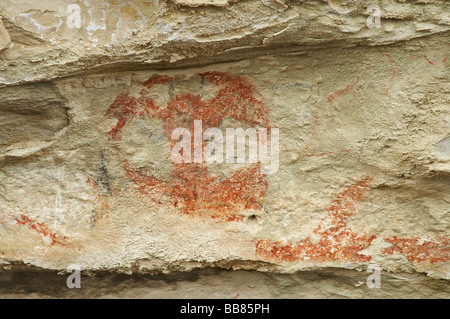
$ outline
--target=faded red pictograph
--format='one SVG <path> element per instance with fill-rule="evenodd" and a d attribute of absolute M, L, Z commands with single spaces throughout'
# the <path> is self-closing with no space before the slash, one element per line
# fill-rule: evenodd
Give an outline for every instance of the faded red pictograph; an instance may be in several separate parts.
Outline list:
<path fill-rule="evenodd" d="M 66 236 L 62 235 L 55 231 L 53 231 L 46 225 L 44 223 L 35 221 L 29 217 L 23 214 L 19 215 L 15 220 L 18 225 L 23 225 L 35 231 L 43 236 L 48 238 L 50 241 L 50 246 L 58 245 L 65 247 L 69 247 L 68 239 Z"/>
<path fill-rule="evenodd" d="M 280 241 L 263 239 L 256 242 L 256 256 L 262 260 L 278 262 L 283 261 L 291 262 L 300 260 L 305 261 L 332 261 L 367 262 L 371 260 L 371 256 L 367 256 L 359 253 L 360 251 L 369 246 L 376 236 L 362 233 L 358 235 L 347 227 L 348 218 L 354 214 L 356 210 L 355 204 L 362 199 L 364 193 L 373 178 L 367 176 L 362 178 L 356 183 L 344 189 L 332 202 L 327 211 L 328 213 L 326 217 L 314 231 L 314 235 L 295 243 L 281 243 Z"/>
<path fill-rule="evenodd" d="M 396 235 L 385 239 L 384 240 L 394 245 L 383 250 L 383 254 L 387 254 L 391 255 L 395 253 L 403 254 L 412 262 L 422 262 L 427 261 L 431 263 L 444 262 L 450 262 L 450 238 L 442 236 L 432 239 L 420 239 L 419 237 L 407 238 L 398 238 Z"/>
<path fill-rule="evenodd" d="M 129 92 L 118 95 L 107 110 L 106 114 L 117 119 L 117 123 L 109 132 L 110 137 L 116 140 L 122 140 L 122 129 L 135 118 L 148 117 L 162 119 L 166 136 L 171 136 L 171 132 L 177 128 L 182 127 L 194 129 L 194 120 L 202 120 L 204 129 L 217 127 L 226 116 L 245 122 L 252 127 L 260 126 L 269 127 L 268 108 L 262 100 L 256 97 L 257 93 L 253 85 L 243 77 L 215 71 L 198 74 L 205 80 L 220 88 L 216 96 L 208 100 L 203 100 L 199 94 L 182 93 L 177 95 L 164 106 L 159 105 L 152 99 L 146 96 L 151 88 L 158 85 L 166 85 L 175 78 L 165 75 L 154 75 L 142 84 L 143 87 L 138 97 L 131 96 Z M 228 178 L 220 180 L 208 173 L 207 164 L 189 163 L 178 164 L 174 163 L 172 177 L 167 180 L 161 180 L 139 169 L 135 169 L 125 160 L 123 166 L 126 176 L 135 184 L 138 191 L 154 202 L 160 204 L 168 202 L 182 213 L 192 216 L 205 216 L 220 221 L 237 221 L 245 219 L 240 213 L 246 209 L 259 209 L 268 186 L 267 179 L 260 171 L 260 164 L 253 164 L 246 168 L 240 170 Z M 172 147 L 176 144 L 172 140 Z"/>

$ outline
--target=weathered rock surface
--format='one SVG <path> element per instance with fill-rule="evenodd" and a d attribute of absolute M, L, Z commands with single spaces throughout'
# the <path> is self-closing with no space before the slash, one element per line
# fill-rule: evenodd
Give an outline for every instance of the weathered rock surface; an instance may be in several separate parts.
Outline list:
<path fill-rule="evenodd" d="M 7 31 L 4 27 L 0 18 L 0 51 L 4 49 L 10 44 L 11 40 Z"/>
<path fill-rule="evenodd" d="M 0 1 L 0 260 L 6 269 L 19 262 L 47 269 L 62 270 L 75 263 L 83 270 L 146 273 L 191 270 L 208 266 L 282 273 L 333 268 L 364 269 L 371 263 L 392 274 L 428 275 L 441 283 L 450 281 L 450 131 L 448 38 L 450 33 L 449 2 L 443 1 L 374 1 L 381 9 L 381 28 L 368 28 L 367 1 L 285 1 L 281 0 L 211 1 L 89 1 L 70 7 L 68 1 Z M 204 163 L 174 164 L 171 158 L 171 132 L 178 127 L 193 128 L 194 120 L 203 120 L 203 130 L 214 126 L 221 129 L 258 127 L 279 129 L 279 167 L 273 174 L 263 174 L 259 164 Z"/>

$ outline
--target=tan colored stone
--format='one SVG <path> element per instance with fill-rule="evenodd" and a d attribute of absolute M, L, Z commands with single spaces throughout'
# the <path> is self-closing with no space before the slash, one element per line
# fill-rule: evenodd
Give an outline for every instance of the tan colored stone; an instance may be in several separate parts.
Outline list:
<path fill-rule="evenodd" d="M 420 3 L 378 0 L 382 11 L 381 28 L 369 28 L 366 23 L 368 15 L 363 1 L 237 1 L 221 8 L 216 1 L 164 1 L 80 2 L 81 28 L 68 27 L 66 1 L 1 1 L 3 24 L 12 41 L 0 53 L 0 263 L 9 268 L 20 262 L 46 269 L 65 270 L 69 264 L 76 264 L 86 271 L 112 271 L 146 273 L 189 271 L 197 268 L 218 267 L 290 274 L 300 271 L 324 271 L 329 268 L 360 270 L 375 265 L 390 273 L 426 274 L 439 284 L 450 280 L 449 151 L 450 122 L 447 42 L 450 26 L 443 1 Z M 260 127 L 280 129 L 280 166 L 274 174 L 262 175 L 257 164 L 174 164 L 171 158 L 171 131 L 176 127 L 193 128 L 194 115 L 203 119 L 203 129 L 214 125 L 221 129 Z"/>
<path fill-rule="evenodd" d="M 216 6 L 220 7 L 228 5 L 230 2 L 239 1 L 237 0 L 188 0 L 172 0 L 175 4 L 192 7 L 207 6 Z"/>
<path fill-rule="evenodd" d="M 0 51 L 4 49 L 10 44 L 11 40 L 7 31 L 4 26 L 3 27 L 1 16 L 0 19 Z"/>

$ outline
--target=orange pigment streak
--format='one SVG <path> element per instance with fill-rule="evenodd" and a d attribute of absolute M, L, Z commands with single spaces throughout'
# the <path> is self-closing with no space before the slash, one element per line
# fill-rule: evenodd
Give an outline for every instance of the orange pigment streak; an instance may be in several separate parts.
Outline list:
<path fill-rule="evenodd" d="M 424 57 L 429 64 L 434 65 L 434 64 L 425 54 Z"/>
<path fill-rule="evenodd" d="M 320 236 L 318 240 L 314 240 L 310 235 L 305 239 L 295 243 L 284 244 L 279 241 L 271 240 L 259 240 L 256 244 L 256 256 L 262 260 L 278 262 L 283 261 L 291 262 L 300 260 L 305 261 L 335 261 L 337 260 L 355 262 L 367 262 L 371 260 L 371 256 L 358 254 L 358 252 L 369 246 L 376 237 L 375 235 L 357 234 L 347 228 L 347 222 L 349 217 L 353 215 L 356 209 L 355 202 L 360 201 L 367 186 L 374 178 L 369 177 L 364 177 L 355 184 L 346 188 L 343 192 L 339 193 L 327 210 L 327 218 L 331 223 L 331 227 L 325 228 L 324 221 L 314 230 L 314 234 Z"/>
<path fill-rule="evenodd" d="M 191 165 L 189 170 L 175 170 L 174 175 L 170 182 L 163 182 L 155 178 L 139 171 L 131 169 L 127 161 L 124 166 L 126 174 L 137 186 L 139 192 L 149 198 L 155 203 L 162 204 L 162 197 L 169 201 L 174 207 L 178 207 L 182 214 L 186 214 L 190 216 L 208 216 L 219 221 L 242 221 L 245 217 L 236 215 L 244 209 L 259 209 L 268 186 L 266 178 L 260 174 L 260 165 L 255 165 L 249 168 L 242 169 L 227 179 L 220 181 L 209 175 L 205 166 L 199 164 Z"/>
<path fill-rule="evenodd" d="M 389 95 L 389 92 L 391 88 L 391 84 L 395 77 L 398 71 L 400 71 L 401 68 L 395 68 L 395 62 L 393 58 L 390 54 L 384 53 L 382 53 L 383 57 L 386 57 L 389 62 L 390 66 L 392 70 L 392 74 L 389 80 L 390 83 L 386 89 L 385 93 L 387 94 L 385 95 Z"/>
<path fill-rule="evenodd" d="M 14 220 L 20 225 L 24 225 L 33 230 L 46 237 L 50 238 L 51 242 L 50 246 L 57 245 L 67 247 L 69 246 L 67 242 L 68 237 L 59 235 L 57 232 L 54 232 L 49 229 L 48 226 L 41 222 L 37 222 L 32 220 L 32 219 L 25 215 L 22 214 Z"/>
<path fill-rule="evenodd" d="M 395 252 L 403 254 L 412 262 L 422 262 L 427 261 L 431 263 L 442 262 L 450 262 L 450 237 L 441 236 L 434 239 L 423 240 L 425 241 L 423 243 L 419 243 L 419 237 L 407 238 L 399 238 L 396 236 L 389 237 L 384 240 L 394 245 L 392 247 L 384 249 L 381 253 L 391 255 L 395 253 Z"/>
<path fill-rule="evenodd" d="M 343 94 L 347 92 L 352 91 L 358 82 L 360 78 L 361 77 L 357 76 L 357 79 L 352 83 L 346 86 L 346 88 L 342 89 L 339 90 L 329 96 L 327 100 L 329 101 L 327 102 L 332 102 Z"/>

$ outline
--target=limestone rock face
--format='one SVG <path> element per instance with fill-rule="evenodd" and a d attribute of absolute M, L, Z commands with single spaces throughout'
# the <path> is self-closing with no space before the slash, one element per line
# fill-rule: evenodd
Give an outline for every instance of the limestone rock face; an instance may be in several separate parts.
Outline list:
<path fill-rule="evenodd" d="M 0 18 L 0 51 L 4 49 L 10 44 L 11 40 L 7 31 L 4 27 Z"/>
<path fill-rule="evenodd" d="M 213 267 L 280 273 L 338 268 L 362 270 L 373 264 L 386 272 L 419 273 L 448 282 L 450 278 L 450 131 L 448 38 L 450 33 L 449 3 L 445 1 L 406 1 L 376 0 L 369 9 L 366 1 L 311 1 L 265 0 L 231 1 L 180 0 L 88 1 L 0 1 L 0 50 L 0 262 L 6 269 L 20 263 L 52 270 L 64 270 L 72 263 L 87 271 L 116 271 L 128 273 L 153 273 Z M 247 130 L 247 160 L 240 164 L 226 134 L 231 128 Z M 190 162 L 174 162 L 173 150 L 181 138 L 176 129 L 183 129 L 190 145 L 178 154 Z M 198 152 L 208 153 L 207 145 L 216 145 L 213 155 L 222 162 L 204 162 Z M 195 142 L 208 129 L 215 134 L 214 141 Z M 272 156 L 269 164 L 263 161 L 264 145 Z"/>

